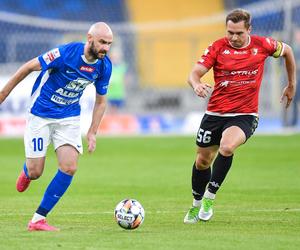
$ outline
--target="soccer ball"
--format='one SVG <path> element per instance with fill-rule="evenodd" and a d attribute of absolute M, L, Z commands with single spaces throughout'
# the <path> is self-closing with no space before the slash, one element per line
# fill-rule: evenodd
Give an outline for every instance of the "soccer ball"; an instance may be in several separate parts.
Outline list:
<path fill-rule="evenodd" d="M 141 225 L 143 223 L 145 215 L 144 209 L 140 203 L 137 200 L 133 199 L 125 199 L 120 202 L 117 205 L 114 212 L 115 218 L 119 226 L 125 229 L 135 229 Z"/>

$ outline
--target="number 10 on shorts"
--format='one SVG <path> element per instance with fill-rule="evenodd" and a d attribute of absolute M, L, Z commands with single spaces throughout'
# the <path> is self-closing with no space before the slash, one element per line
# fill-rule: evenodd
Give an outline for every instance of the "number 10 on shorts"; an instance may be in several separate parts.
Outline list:
<path fill-rule="evenodd" d="M 33 142 L 34 152 L 38 151 L 42 151 L 43 149 L 43 138 L 39 137 L 37 138 L 33 138 L 32 141 Z"/>
<path fill-rule="evenodd" d="M 209 136 L 213 133 L 212 132 L 207 130 L 208 131 L 204 131 L 204 130 L 200 128 L 197 135 L 197 141 L 200 143 L 209 143 L 211 140 L 211 136 Z"/>

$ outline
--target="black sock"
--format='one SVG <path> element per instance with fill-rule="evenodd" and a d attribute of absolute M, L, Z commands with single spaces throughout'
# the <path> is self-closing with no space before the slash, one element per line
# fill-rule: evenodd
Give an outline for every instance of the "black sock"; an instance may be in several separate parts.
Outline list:
<path fill-rule="evenodd" d="M 195 165 L 195 163 L 194 163 L 192 171 L 192 193 L 193 195 L 195 200 L 201 200 L 203 196 L 207 185 L 211 177 L 211 169 L 210 167 L 206 169 L 202 170 L 198 170 Z"/>
<path fill-rule="evenodd" d="M 208 187 L 208 191 L 215 194 L 220 187 L 226 176 L 230 168 L 232 163 L 233 155 L 227 157 L 222 155 L 219 152 L 213 164 L 212 175 L 211 179 L 210 179 Z"/>

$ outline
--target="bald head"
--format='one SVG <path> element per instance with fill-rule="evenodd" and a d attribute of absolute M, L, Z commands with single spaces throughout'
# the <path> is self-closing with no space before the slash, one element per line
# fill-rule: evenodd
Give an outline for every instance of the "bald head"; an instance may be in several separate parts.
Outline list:
<path fill-rule="evenodd" d="M 98 22 L 91 25 L 91 26 L 88 32 L 88 34 L 95 37 L 96 36 L 111 36 L 112 39 L 113 35 L 111 28 L 104 22 Z"/>
<path fill-rule="evenodd" d="M 103 59 L 109 50 L 113 39 L 113 34 L 111 29 L 106 23 L 102 22 L 98 22 L 91 25 L 91 26 L 88 32 L 87 37 L 87 42 L 85 46 L 85 55 L 87 59 L 92 61 L 96 59 Z"/>

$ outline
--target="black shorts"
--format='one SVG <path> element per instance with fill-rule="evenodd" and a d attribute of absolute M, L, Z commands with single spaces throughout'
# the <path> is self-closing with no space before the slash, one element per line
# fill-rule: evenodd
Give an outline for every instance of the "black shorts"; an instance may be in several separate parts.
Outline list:
<path fill-rule="evenodd" d="M 220 141 L 222 136 L 223 131 L 229 127 L 236 126 L 242 129 L 245 134 L 247 140 L 254 132 L 258 125 L 258 117 L 251 115 L 241 115 L 230 117 L 223 117 L 205 114 L 201 122 L 197 135 L 196 144 L 200 147 L 206 147 L 214 145 L 220 145 Z"/>

